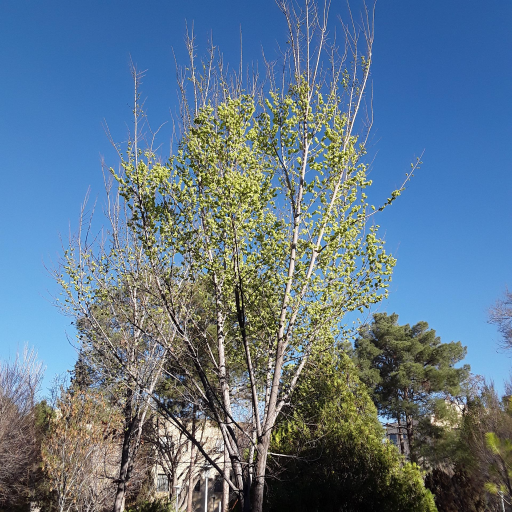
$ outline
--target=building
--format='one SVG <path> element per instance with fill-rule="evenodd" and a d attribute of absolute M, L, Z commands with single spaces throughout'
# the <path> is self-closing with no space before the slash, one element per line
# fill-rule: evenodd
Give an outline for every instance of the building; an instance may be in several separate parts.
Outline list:
<path fill-rule="evenodd" d="M 179 430 L 169 422 L 162 422 L 157 425 L 158 439 L 155 444 L 155 463 L 153 467 L 155 498 L 169 498 L 177 505 L 176 510 L 186 510 L 188 500 L 191 499 L 193 512 L 220 512 L 224 483 L 223 479 L 216 469 L 207 464 L 205 458 Z M 223 438 L 218 427 L 208 420 L 198 420 L 195 427 L 197 436 L 201 441 L 201 445 L 215 463 L 222 469 L 226 463 Z"/>
<path fill-rule="evenodd" d="M 394 444 L 400 452 L 401 441 L 403 441 L 404 450 L 404 454 L 407 459 L 410 453 L 406 430 L 404 425 L 399 426 L 397 422 L 392 423 L 387 423 L 384 425 L 386 430 L 385 434 L 390 443 Z"/>
<path fill-rule="evenodd" d="M 438 414 L 431 414 L 430 419 L 430 425 L 444 429 L 452 429 L 457 428 L 464 413 L 464 404 L 461 403 L 450 397 L 446 397 L 445 399 L 440 401 L 437 405 Z M 399 426 L 397 422 L 384 424 L 386 432 L 385 431 L 386 438 L 400 450 L 400 444 L 402 439 L 404 448 L 404 456 L 409 459 L 410 449 L 407 434 L 406 425 Z M 413 427 L 416 428 L 418 424 L 418 420 L 413 420 Z"/>

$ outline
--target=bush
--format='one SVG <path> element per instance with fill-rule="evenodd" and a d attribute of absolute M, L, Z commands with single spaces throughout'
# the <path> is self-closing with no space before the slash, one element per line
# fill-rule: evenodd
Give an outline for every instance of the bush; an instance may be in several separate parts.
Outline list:
<path fill-rule="evenodd" d="M 172 503 L 167 499 L 156 499 L 154 500 L 141 502 L 135 505 L 134 507 L 126 509 L 126 512 L 173 512 Z"/>
<path fill-rule="evenodd" d="M 415 512 L 433 512 L 437 510 L 431 493 L 425 488 L 421 472 L 415 464 L 405 463 L 394 446 L 384 440 L 384 431 L 378 420 L 377 412 L 364 385 L 360 382 L 353 364 L 345 354 L 322 356 L 310 368 L 293 398 L 293 402 L 275 434 L 271 451 L 296 457 L 272 457 L 271 468 L 276 478 L 269 479 L 266 506 L 267 512 L 340 512 L 344 511 Z"/>

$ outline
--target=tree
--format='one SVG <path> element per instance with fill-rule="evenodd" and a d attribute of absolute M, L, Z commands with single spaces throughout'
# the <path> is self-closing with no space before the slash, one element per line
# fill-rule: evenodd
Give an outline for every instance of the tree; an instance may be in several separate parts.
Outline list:
<path fill-rule="evenodd" d="M 383 298 L 396 260 L 386 253 L 376 225 L 370 222 L 374 214 L 393 202 L 403 189 L 396 190 L 379 207 L 369 205 L 365 191 L 371 184 L 364 161 L 366 134 L 364 104 L 372 59 L 373 12 L 363 11 L 363 32 L 358 34 L 355 23 L 343 25 L 346 47 L 340 51 L 327 43 L 327 6 L 322 13 L 308 0 L 301 11 L 287 1 L 278 2 L 289 28 L 289 48 L 284 56 L 283 77 L 271 73 L 266 87 L 242 87 L 241 76 L 227 77 L 221 64 L 215 68 L 216 56 L 213 46 L 207 61 L 196 66 L 193 38 L 187 41 L 192 63 L 181 82 L 183 131 L 177 151 L 163 164 L 151 149 L 142 150 L 140 128 L 143 117 L 138 99 L 138 76 L 136 81 L 134 135 L 122 159 L 122 173 L 113 171 L 122 199 L 120 211 L 125 213 L 130 251 L 117 252 L 116 228 L 98 246 L 78 242 L 68 250 L 61 279 L 71 310 L 90 317 L 99 300 L 112 304 L 113 292 L 125 282 L 137 283 L 137 295 L 148 299 L 136 301 L 139 316 L 130 315 L 130 327 L 159 352 L 160 360 L 169 359 L 165 369 L 178 394 L 220 427 L 234 476 L 211 459 L 181 416 L 164 404 L 160 409 L 181 430 L 238 494 L 245 510 L 262 511 L 269 444 L 278 417 L 292 395 L 314 347 L 342 337 L 341 319 L 347 312 L 366 308 Z M 215 328 L 197 314 L 197 295 L 205 290 L 210 298 Z M 194 92 L 188 103 L 185 85 L 189 77 Z M 105 308 L 114 319 L 120 315 L 117 306 Z M 116 344 L 105 343 L 105 350 L 116 355 Z M 127 373 L 128 363 L 120 357 L 119 365 Z"/>
<path fill-rule="evenodd" d="M 424 487 L 422 477 L 418 467 L 410 463 L 404 463 L 396 450 L 390 443 L 384 442 L 384 431 L 378 420 L 376 409 L 352 362 L 343 352 L 336 354 L 328 353 L 317 355 L 305 374 L 273 435 L 271 465 L 275 467 L 276 476 L 268 480 L 268 493 L 266 509 L 270 512 L 279 510 L 336 512 L 341 511 L 436 511 L 432 495 Z"/>
<path fill-rule="evenodd" d="M 502 343 L 505 348 L 512 348 L 512 292 L 506 290 L 502 299 L 498 300 L 493 308 L 491 308 L 489 315 L 489 322 L 496 325 L 502 337 Z"/>
<path fill-rule="evenodd" d="M 489 478 L 486 467 L 479 455 L 480 449 L 474 441 L 483 437 L 478 433 L 483 426 L 480 420 L 482 416 L 482 397 L 487 394 L 485 383 L 480 376 L 471 375 L 468 380 L 464 383 L 462 392 L 463 400 L 462 416 L 458 418 L 452 428 L 447 428 L 442 431 L 432 432 L 433 424 L 427 433 L 428 441 L 425 446 L 430 453 L 423 455 L 428 461 L 430 467 L 425 479 L 425 485 L 433 492 L 439 512 L 456 512 L 463 510 L 468 512 L 501 511 L 501 507 L 495 499 L 485 490 L 485 485 Z"/>
<path fill-rule="evenodd" d="M 150 407 L 149 398 L 161 376 L 162 364 L 157 360 L 162 351 L 150 352 L 156 347 L 149 347 L 141 331 L 133 331 L 130 324 L 131 319 L 138 314 L 138 302 L 144 299 L 137 295 L 137 285 L 133 286 L 128 285 L 129 291 L 128 297 L 124 297 L 125 289 L 117 289 L 113 294 L 122 296 L 111 301 L 109 305 L 110 309 L 105 312 L 102 308 L 103 304 L 95 312 L 90 314 L 79 323 L 79 331 L 81 336 L 82 348 L 86 348 L 87 358 L 99 376 L 102 392 L 121 412 L 123 419 L 121 456 L 119 462 L 118 475 L 113 510 L 117 512 L 124 510 L 126 497 L 143 439 L 143 431 L 150 418 Z M 75 374 L 79 382 L 86 382 L 86 374 Z M 118 307 L 122 310 L 115 315 L 111 313 L 113 307 Z M 108 345 L 114 349 L 113 353 L 104 347 Z"/>
<path fill-rule="evenodd" d="M 508 505 L 512 507 L 512 413 L 509 395 L 500 400 L 492 384 L 484 384 L 479 394 L 468 405 L 468 413 L 465 417 L 464 427 L 464 439 L 469 449 L 473 465 L 473 469 L 483 481 L 488 492 L 495 496 L 497 502 L 501 501 L 500 494 Z"/>
<path fill-rule="evenodd" d="M 98 271 L 94 266 L 100 264 L 103 281 L 99 281 L 93 293 L 82 295 L 83 289 L 73 296 L 68 283 L 63 280 L 60 271 L 56 271 L 55 277 L 68 295 L 66 301 L 58 303 L 63 312 L 75 318 L 80 351 L 80 355 L 74 373 L 74 387 L 83 391 L 93 384 L 101 386 L 103 392 L 122 412 L 124 424 L 122 431 L 123 440 L 113 510 L 117 512 L 124 510 L 126 494 L 142 442 L 142 434 L 150 413 L 150 398 L 161 378 L 168 348 L 152 341 L 152 336 L 165 336 L 168 330 L 165 321 L 159 320 L 159 316 L 153 309 L 152 290 L 147 288 L 152 278 L 144 267 L 142 251 L 133 233 L 122 223 L 119 203 L 112 199 L 107 186 L 108 216 L 112 230 L 110 234 L 112 244 L 108 252 L 102 252 L 99 260 L 86 259 L 90 248 L 79 232 L 76 240 L 77 250 L 66 251 L 66 262 L 63 270 L 69 274 L 71 284 L 87 277 L 83 274 L 75 275 L 75 271 L 83 272 L 88 266 L 92 275 Z M 79 263 L 73 259 L 77 256 L 86 260 Z"/>
<path fill-rule="evenodd" d="M 493 456 L 494 460 L 491 466 L 491 469 L 499 483 L 489 482 L 487 485 L 488 490 L 494 494 L 505 494 L 507 497 L 507 503 L 512 505 L 512 440 L 509 435 L 507 438 L 502 438 L 493 432 L 488 432 L 485 436 L 487 450 Z"/>
<path fill-rule="evenodd" d="M 434 495 L 437 508 L 440 512 L 457 512 L 461 511 L 470 512 L 479 512 L 502 511 L 495 499 L 489 499 L 489 496 L 485 489 L 485 481 L 474 468 L 468 468 L 456 461 L 456 465 L 448 470 L 445 468 L 435 468 L 426 475 L 425 480 L 425 485 Z"/>
<path fill-rule="evenodd" d="M 43 375 L 43 369 L 42 364 L 38 362 L 36 352 L 25 347 L 23 354 L 17 353 L 13 362 L 0 362 L 0 504 L 11 507 L 20 502 L 25 502 L 32 497 L 33 489 L 33 478 L 36 471 L 39 458 L 39 451 L 36 418 L 36 397 Z"/>
<path fill-rule="evenodd" d="M 443 343 L 426 322 L 420 322 L 412 326 L 398 324 L 398 314 L 376 313 L 371 324 L 363 327 L 355 343 L 355 357 L 363 381 L 368 385 L 380 414 L 396 420 L 399 430 L 404 429 L 407 436 L 408 445 L 412 460 L 416 460 L 418 451 L 414 442 L 417 422 L 423 419 L 430 419 L 436 408 L 436 400 L 456 396 L 460 393 L 461 385 L 469 375 L 469 366 L 465 365 L 460 368 L 455 368 L 455 364 L 462 360 L 467 350 L 458 342 Z M 401 436 L 401 453 L 406 450 Z"/>
<path fill-rule="evenodd" d="M 74 389 L 72 393 L 62 390 L 62 395 L 56 404 L 55 414 L 42 445 L 43 469 L 51 490 L 55 493 L 57 509 L 61 512 L 100 512 L 111 506 L 116 494 L 116 470 L 119 466 L 120 450 L 118 439 L 118 433 L 122 425 L 122 417 L 118 411 L 108 403 L 100 391 L 88 389 Z"/>

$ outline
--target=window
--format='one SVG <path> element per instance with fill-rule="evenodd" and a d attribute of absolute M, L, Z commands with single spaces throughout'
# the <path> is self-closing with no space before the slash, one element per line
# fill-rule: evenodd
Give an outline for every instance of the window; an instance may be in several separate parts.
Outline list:
<path fill-rule="evenodd" d="M 398 445 L 398 441 L 397 434 L 390 434 L 389 436 L 391 443 L 395 444 L 393 445 Z"/>
<path fill-rule="evenodd" d="M 223 453 L 224 451 L 224 441 L 222 438 L 218 438 L 215 443 L 215 447 L 214 448 L 216 453 Z"/>
<path fill-rule="evenodd" d="M 158 474 L 157 477 L 157 487 L 156 491 L 159 492 L 169 492 L 169 482 L 168 478 L 166 474 Z"/>
<path fill-rule="evenodd" d="M 219 493 L 222 492 L 223 488 L 223 479 L 222 477 L 218 475 L 215 479 L 214 482 L 214 487 L 213 492 Z"/>
<path fill-rule="evenodd" d="M 173 440 L 171 436 L 160 436 L 160 440 L 159 438 L 161 448 L 164 450 L 173 450 L 174 446 L 174 444 Z"/>
<path fill-rule="evenodd" d="M 194 492 L 200 492 L 201 488 L 201 482 L 202 481 L 198 480 L 194 488 Z"/>

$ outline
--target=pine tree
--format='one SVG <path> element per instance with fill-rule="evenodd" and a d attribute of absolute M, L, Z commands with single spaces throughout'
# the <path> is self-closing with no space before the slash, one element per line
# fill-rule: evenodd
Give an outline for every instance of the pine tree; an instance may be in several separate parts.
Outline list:
<path fill-rule="evenodd" d="M 405 432 L 411 460 L 417 460 L 417 450 L 415 444 L 416 427 L 419 421 L 430 418 L 435 409 L 436 401 L 456 396 L 460 393 L 460 387 L 469 374 L 469 364 L 455 369 L 455 365 L 463 359 L 467 349 L 459 342 L 442 343 L 434 330 L 430 329 L 426 322 L 420 322 L 412 326 L 398 324 L 398 315 L 394 314 L 379 313 L 374 315 L 372 324 L 363 327 L 355 343 L 355 357 L 362 379 L 368 386 L 380 414 L 396 420 L 399 430 Z M 405 453 L 405 447 L 401 436 L 401 452 Z"/>

